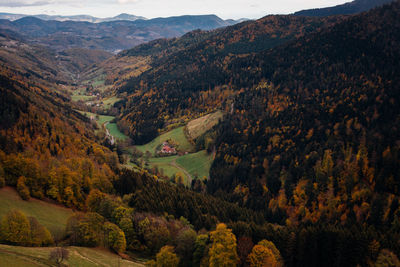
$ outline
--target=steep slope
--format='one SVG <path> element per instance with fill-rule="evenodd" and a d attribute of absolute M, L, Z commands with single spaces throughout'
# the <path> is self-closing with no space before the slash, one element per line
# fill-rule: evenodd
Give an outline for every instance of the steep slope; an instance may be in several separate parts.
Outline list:
<path fill-rule="evenodd" d="M 107 148 L 97 144 L 91 122 L 84 116 L 72 109 L 71 104 L 58 83 L 63 83 L 58 71 L 58 65 L 53 61 L 52 54 L 40 47 L 31 47 L 17 40 L 3 36 L 2 42 L 8 42 L 0 50 L 0 118 L 0 173 L 1 185 L 16 185 L 22 197 L 27 198 L 31 195 L 37 198 L 49 198 L 72 207 L 82 208 L 87 193 L 94 187 L 108 192 L 112 189 L 111 180 L 114 176 L 112 169 L 117 169 L 117 156 Z M 43 56 L 38 55 L 42 50 Z"/>
<path fill-rule="evenodd" d="M 172 118 L 187 118 L 197 113 L 220 106 L 231 115 L 217 128 L 218 136 L 216 142 L 217 155 L 211 170 L 211 178 L 207 185 L 209 191 L 259 210 L 264 210 L 271 220 L 282 222 L 292 225 L 311 222 L 352 223 L 366 220 L 368 224 L 390 226 L 395 218 L 394 214 L 398 208 L 399 180 L 399 140 L 398 133 L 399 115 L 398 110 L 399 96 L 397 88 L 400 83 L 398 76 L 400 52 L 399 20 L 400 3 L 396 2 L 360 15 L 344 18 L 330 18 L 331 26 L 318 28 L 318 19 L 308 21 L 315 28 L 308 28 L 308 23 L 302 23 L 300 28 L 296 28 L 297 23 L 289 22 L 310 18 L 288 17 L 266 17 L 264 21 L 276 21 L 281 25 L 293 30 L 292 41 L 280 39 L 277 47 L 265 45 L 257 52 L 234 55 L 234 50 L 225 49 L 231 43 L 224 38 L 224 30 L 235 41 L 246 35 L 239 30 L 256 25 L 262 25 L 262 21 L 237 25 L 218 31 L 219 40 L 212 35 L 201 41 L 202 34 L 197 35 L 200 41 L 183 49 L 160 42 L 168 46 L 167 50 L 156 51 L 156 60 L 150 63 L 151 68 L 121 87 L 120 92 L 128 93 L 128 99 L 119 103 L 125 113 L 119 125 L 128 129 L 136 142 L 142 142 L 152 137 Z M 142 46 L 125 53 L 131 56 L 144 54 L 158 47 Z M 379 210 L 384 210 L 386 215 L 382 217 Z M 233 29 L 238 29 L 235 35 L 231 35 Z M 276 34 L 278 27 L 269 34 Z"/>
<path fill-rule="evenodd" d="M 338 223 L 366 222 L 379 227 L 390 227 L 399 209 L 400 179 L 399 141 L 398 126 L 400 122 L 399 105 L 400 97 L 398 89 L 400 82 L 397 74 L 400 69 L 400 2 L 392 4 L 349 19 L 317 34 L 312 34 L 272 50 L 237 60 L 228 67 L 235 73 L 231 82 L 240 88 L 246 88 L 234 101 L 232 112 L 221 125 L 217 146 L 217 155 L 211 170 L 211 180 L 207 185 L 210 192 L 224 191 L 233 194 L 235 199 L 257 209 L 266 209 L 275 220 L 285 220 L 289 224 L 324 221 Z"/>
<path fill-rule="evenodd" d="M 299 11 L 294 13 L 294 15 L 301 16 L 321 16 L 342 15 L 346 15 L 355 14 L 370 10 L 370 9 L 381 6 L 388 3 L 393 2 L 393 0 L 354 0 L 354 1 L 332 7 L 305 10 Z"/>
<path fill-rule="evenodd" d="M 122 53 L 118 56 L 142 62 L 143 56 L 149 60 L 145 69 L 126 82 L 119 90 L 120 93 L 127 93 L 128 99 L 121 103 L 124 107 L 124 114 L 120 124 L 121 128 L 129 128 L 129 133 L 135 142 L 142 143 L 150 141 L 157 133 L 157 129 L 163 128 L 165 123 L 169 123 L 169 117 L 186 119 L 197 116 L 203 112 L 208 112 L 222 105 L 229 98 L 235 94 L 230 83 L 233 74 L 227 68 L 232 60 L 271 48 L 314 31 L 318 31 L 343 19 L 339 17 L 331 18 L 308 18 L 289 16 L 268 16 L 255 22 L 246 22 L 222 29 L 209 32 L 192 32 L 178 39 L 153 41 Z"/>
<path fill-rule="evenodd" d="M 93 64 L 97 64 L 111 57 L 110 53 L 104 51 L 92 50 L 78 48 L 57 52 L 49 48 L 39 45 L 33 45 L 20 35 L 10 30 L 0 30 L 0 57 L 2 62 L 9 68 L 25 73 L 35 79 L 40 79 L 41 83 L 50 84 L 66 84 L 71 83 L 77 80 L 79 74 Z"/>
<path fill-rule="evenodd" d="M 110 58 L 112 54 L 102 50 L 98 50 L 79 48 L 71 48 L 57 53 L 57 57 L 58 61 L 63 66 L 65 70 L 76 75 L 81 74 L 82 72 L 92 68 L 92 65 L 100 64 L 100 63 L 105 61 Z"/>
<path fill-rule="evenodd" d="M 68 74 L 60 70 L 56 53 L 41 46 L 33 46 L 27 43 L 21 36 L 14 32 L 5 30 L 0 30 L 0 56 L 3 67 L 12 69 L 22 73 L 25 73 L 35 79 L 39 79 L 43 82 L 54 83 L 66 83 L 68 79 Z"/>

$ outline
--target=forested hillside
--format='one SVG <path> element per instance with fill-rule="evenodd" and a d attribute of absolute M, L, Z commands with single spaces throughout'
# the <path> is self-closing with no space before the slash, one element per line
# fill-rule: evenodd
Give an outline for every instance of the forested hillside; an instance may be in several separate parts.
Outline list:
<path fill-rule="evenodd" d="M 370 9 L 381 6 L 389 3 L 394 1 L 392 0 L 356 0 L 339 5 L 332 7 L 321 8 L 305 10 L 302 10 L 294 13 L 294 15 L 303 16 L 323 16 L 342 15 L 346 15 L 355 14 L 370 10 Z"/>
<path fill-rule="evenodd" d="M 375 238 L 381 246 L 399 251 L 399 245 L 383 233 L 387 232 L 397 238 L 399 213 L 399 137 L 398 86 L 400 27 L 400 3 L 396 2 L 363 14 L 349 17 L 330 18 L 330 27 L 315 27 L 304 34 L 298 29 L 289 39 L 281 39 L 274 45 L 261 45 L 263 49 L 247 46 L 249 51 L 235 54 L 235 50 L 224 50 L 229 42 L 213 43 L 213 34 L 202 41 L 202 33 L 193 33 L 199 41 L 185 49 L 177 49 L 174 45 L 166 44 L 165 56 L 158 50 L 150 69 L 130 81 L 119 90 L 128 93 L 128 100 L 120 104 L 125 115 L 122 120 L 134 141 L 139 143 L 152 139 L 171 117 L 188 117 L 217 107 L 225 109 L 228 114 L 222 123 L 216 127 L 216 156 L 207 185 L 208 192 L 219 197 L 262 212 L 267 220 L 298 229 L 311 225 L 327 224 L 329 229 L 314 228 L 307 234 L 312 241 L 320 234 L 344 233 L 342 228 L 360 224 L 364 226 L 352 231 L 362 234 L 369 227 L 373 227 L 365 238 L 370 242 Z M 154 49 L 148 45 L 126 52 L 126 56 L 133 56 Z M 271 20 L 284 21 L 287 27 L 295 27 L 296 23 L 290 24 L 291 16 L 265 18 Z M 257 23 L 248 22 L 221 30 L 226 31 Z M 317 261 L 308 264 L 318 266 Z M 330 242 L 341 242 L 334 238 Z M 294 258 L 292 264 L 301 258 Z M 222 41 L 224 35 L 219 32 Z"/>
<path fill-rule="evenodd" d="M 56 83 L 67 79 L 63 71 L 54 71 L 56 64 L 52 54 L 40 47 L 30 47 L 20 41 L 4 38 L 15 45 L 0 49 L 0 53 L 5 53 L 0 70 L 1 81 L 0 88 L 0 112 L 1 116 L 0 129 L 0 173 L 1 185 L 5 184 L 15 186 L 23 198 L 27 199 L 31 196 L 38 198 L 49 198 L 71 207 L 83 208 L 86 196 L 93 187 L 106 192 L 111 192 L 112 188 L 111 182 L 118 164 L 116 155 L 107 148 L 97 144 L 92 125 L 89 120 L 78 112 L 72 109 L 65 91 Z M 40 57 L 36 52 L 41 52 L 48 57 Z M 19 55 L 10 57 L 10 51 Z"/>
<path fill-rule="evenodd" d="M 132 21 L 128 20 L 119 20 L 96 23 L 92 23 L 85 21 L 73 21 L 69 20 L 63 21 L 51 20 L 47 21 L 36 17 L 24 17 L 14 21 L 10 21 L 5 19 L 0 19 L 0 29 L 12 30 L 19 33 L 29 40 L 30 43 L 42 45 L 57 51 L 61 51 L 73 48 L 79 48 L 103 50 L 110 52 L 118 52 L 146 42 L 160 38 L 168 38 L 177 37 L 195 29 L 210 30 L 235 24 L 235 20 L 224 20 L 215 15 L 187 15 L 183 16 L 161 18 L 157 18 L 146 20 L 140 19 Z"/>
<path fill-rule="evenodd" d="M 119 89 L 120 93 L 127 92 L 128 98 L 122 102 L 123 112 L 119 124 L 122 129 L 126 129 L 128 133 L 136 143 L 145 143 L 157 136 L 157 130 L 164 127 L 164 123 L 168 123 L 170 117 L 187 118 L 194 117 L 201 113 L 224 107 L 231 96 L 235 95 L 238 90 L 231 81 L 233 74 L 228 68 L 232 61 L 241 57 L 246 57 L 250 54 L 266 50 L 311 32 L 318 31 L 343 19 L 339 17 L 329 18 L 303 18 L 291 16 L 269 16 L 254 22 L 247 22 L 211 32 L 193 32 L 175 40 L 155 41 L 124 52 L 120 56 L 129 58 L 134 57 L 138 58 L 151 55 L 149 65 L 142 74 L 136 75 L 130 79 Z"/>
<path fill-rule="evenodd" d="M 220 128 L 217 157 L 212 168 L 211 180 L 208 185 L 211 192 L 223 189 L 232 192 L 237 187 L 257 197 L 247 204 L 262 207 L 254 203 L 265 203 L 279 215 L 282 210 L 291 223 L 325 220 L 344 223 L 348 220 L 367 221 L 374 224 L 391 223 L 390 215 L 395 213 L 399 186 L 399 138 L 397 126 L 400 118 L 397 106 L 400 100 L 397 88 L 400 51 L 399 19 L 400 6 L 398 2 L 363 15 L 353 17 L 320 33 L 310 35 L 276 49 L 237 60 L 229 68 L 235 75 L 231 80 L 238 88 L 249 88 L 235 98 L 233 112 Z M 279 208 L 280 199 L 288 204 Z"/>

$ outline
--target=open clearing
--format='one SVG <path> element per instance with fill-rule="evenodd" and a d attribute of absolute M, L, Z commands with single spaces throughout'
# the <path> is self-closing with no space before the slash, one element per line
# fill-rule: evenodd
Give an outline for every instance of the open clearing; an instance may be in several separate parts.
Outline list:
<path fill-rule="evenodd" d="M 191 180 L 197 178 L 202 179 L 207 178 L 208 180 L 210 168 L 214 158 L 212 154 L 208 154 L 206 150 L 199 151 L 194 153 L 190 153 L 180 156 L 155 157 L 157 147 L 169 139 L 171 139 L 179 145 L 177 150 L 188 152 L 193 152 L 195 149 L 193 145 L 189 142 L 184 132 L 185 127 L 179 127 L 159 136 L 147 144 L 135 147 L 140 151 L 144 153 L 148 151 L 152 154 L 148 161 L 148 168 L 151 169 L 157 167 L 159 172 L 167 176 L 172 177 L 178 172 L 182 173 L 185 179 L 185 184 L 190 186 Z M 189 122 L 188 128 L 190 124 L 190 131 L 195 138 L 203 134 L 217 124 L 223 116 L 221 110 Z"/>
<path fill-rule="evenodd" d="M 216 111 L 216 112 L 209 114 L 194 120 L 190 121 L 187 125 L 187 129 L 189 137 L 193 140 L 197 138 L 202 135 L 213 127 L 217 124 L 218 124 L 221 119 L 222 121 L 223 115 L 222 111 Z"/>
<path fill-rule="evenodd" d="M 109 132 L 115 139 L 119 139 L 124 140 L 129 137 L 126 136 L 126 135 L 119 131 L 119 130 L 116 123 L 108 123 L 106 126 L 106 127 L 109 131 Z"/>
<path fill-rule="evenodd" d="M 36 218 L 40 223 L 50 230 L 53 235 L 56 235 L 64 232 L 68 218 L 73 214 L 72 210 L 59 205 L 53 204 L 43 201 L 31 198 L 29 201 L 22 200 L 14 188 L 9 187 L 5 187 L 0 189 L 0 217 L 2 217 L 9 211 L 14 209 L 19 210 L 27 216 L 31 216 Z"/>
<path fill-rule="evenodd" d="M 99 128 L 103 130 L 103 124 L 107 128 L 109 132 L 114 138 L 124 140 L 129 137 L 126 136 L 126 135 L 119 131 L 119 130 L 116 123 L 110 123 L 111 121 L 115 119 L 115 117 L 114 116 L 100 115 L 93 113 L 90 112 L 78 111 L 82 114 L 88 117 L 88 118 L 92 118 L 96 121 Z"/>
<path fill-rule="evenodd" d="M 107 250 L 99 248 L 73 247 L 66 247 L 69 251 L 69 260 L 62 262 L 70 266 L 89 267 L 96 266 L 102 266 L 107 267 L 118 266 L 135 267 L 144 266 L 143 262 L 139 261 L 136 262 L 124 260 L 117 255 Z M 56 266 L 54 262 L 49 261 L 49 257 L 50 251 L 54 248 L 50 247 L 39 248 L 23 247 L 0 245 L 0 266 L 6 266 L 10 267 L 25 266 L 31 267 L 42 266 Z"/>
<path fill-rule="evenodd" d="M 150 169 L 156 167 L 158 168 L 158 170 L 169 177 L 173 177 L 176 173 L 181 172 L 185 177 L 186 181 L 188 177 L 178 168 L 174 166 L 173 165 L 172 163 L 179 157 L 177 156 L 170 156 L 168 157 L 164 157 L 150 158 L 149 161 L 149 167 Z"/>
<path fill-rule="evenodd" d="M 186 170 L 189 172 L 189 173 L 193 178 L 198 177 L 199 179 L 203 179 L 204 177 L 209 178 L 209 173 L 211 165 L 213 161 L 213 156 L 212 154 L 208 154 L 206 150 L 203 150 L 198 152 L 190 154 L 185 155 L 177 158 L 176 162 Z"/>
<path fill-rule="evenodd" d="M 115 103 L 121 100 L 122 99 L 114 96 L 112 97 L 110 97 L 102 100 L 104 108 L 107 109 L 111 108 Z"/>
<path fill-rule="evenodd" d="M 104 123 L 112 121 L 115 117 L 114 116 L 100 115 L 94 113 L 83 111 L 82 111 L 76 110 L 89 118 L 91 118 L 95 119 L 99 127 L 101 127 Z"/>
<path fill-rule="evenodd" d="M 213 155 L 208 154 L 206 150 L 201 151 L 181 156 L 155 157 L 148 159 L 148 168 L 151 169 L 157 167 L 159 172 L 166 176 L 171 177 L 180 172 L 184 177 L 186 185 L 190 186 L 191 180 L 196 178 L 203 179 L 204 177 L 209 178 L 209 173 L 210 169 L 213 159 Z"/>
<path fill-rule="evenodd" d="M 189 152 L 194 151 L 194 147 L 187 139 L 184 133 L 184 126 L 180 127 L 165 133 L 155 138 L 155 139 L 148 143 L 144 145 L 138 146 L 136 146 L 137 149 L 144 153 L 148 150 L 153 156 L 156 154 L 156 150 L 157 146 L 161 145 L 164 141 L 171 139 L 178 144 L 178 150 L 182 151 L 186 151 Z"/>

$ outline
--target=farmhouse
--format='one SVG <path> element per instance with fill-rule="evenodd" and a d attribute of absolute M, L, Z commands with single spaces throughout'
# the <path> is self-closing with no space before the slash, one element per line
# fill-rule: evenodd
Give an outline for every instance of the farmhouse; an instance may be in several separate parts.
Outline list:
<path fill-rule="evenodd" d="M 162 144 L 162 148 L 160 152 L 166 154 L 176 154 L 176 149 L 168 144 L 169 143 L 165 142 Z"/>

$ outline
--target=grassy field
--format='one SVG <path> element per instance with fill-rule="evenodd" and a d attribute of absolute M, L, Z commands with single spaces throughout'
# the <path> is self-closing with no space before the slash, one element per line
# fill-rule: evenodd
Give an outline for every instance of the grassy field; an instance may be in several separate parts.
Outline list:
<path fill-rule="evenodd" d="M 96 98 L 94 97 L 96 96 L 89 96 L 77 94 L 73 94 L 71 97 L 71 100 L 75 102 L 82 100 L 82 101 L 87 102 L 85 101 L 90 101 Z"/>
<path fill-rule="evenodd" d="M 126 135 L 119 131 L 119 130 L 116 123 L 108 123 L 106 126 L 106 127 L 109 131 L 109 133 L 117 139 L 126 140 L 124 139 L 129 138 Z"/>
<path fill-rule="evenodd" d="M 171 156 L 169 157 L 164 157 L 154 158 L 150 158 L 149 161 L 150 168 L 157 167 L 159 170 L 160 172 L 160 169 L 163 169 L 163 173 L 168 176 L 171 177 L 177 173 L 178 172 L 182 172 L 180 169 L 172 165 L 173 161 L 174 161 L 179 157 L 177 156 Z"/>
<path fill-rule="evenodd" d="M 94 113 L 82 111 L 77 111 L 84 115 L 88 117 L 89 118 L 94 117 L 99 127 L 101 127 L 104 123 L 112 121 L 115 117 L 113 116 L 102 115 L 98 115 Z"/>
<path fill-rule="evenodd" d="M 136 262 L 124 260 L 117 255 L 107 250 L 98 248 L 70 247 L 66 247 L 69 251 L 69 260 L 62 262 L 68 266 L 81 267 L 104 266 L 105 267 L 119 266 L 134 267 L 144 266 L 143 262 Z M 53 248 L 49 247 L 43 248 L 15 247 L 15 246 L 0 245 L 0 266 L 14 267 L 21 266 L 27 267 L 48 266 L 57 266 L 52 262 L 48 260 L 50 252 Z"/>
<path fill-rule="evenodd" d="M 175 142 L 179 144 L 178 149 L 182 151 L 193 151 L 194 149 L 193 145 L 188 141 L 184 133 L 184 127 L 180 127 L 175 129 L 161 135 L 157 137 L 149 143 L 145 144 L 146 145 L 137 146 L 137 150 L 138 149 L 144 153 L 148 151 L 154 155 L 155 155 L 156 149 L 157 147 L 165 141 L 169 139 L 171 139 L 175 141 Z"/>
<path fill-rule="evenodd" d="M 203 150 L 198 152 L 190 154 L 185 155 L 177 158 L 175 162 L 185 169 L 194 179 L 197 175 L 198 178 L 203 179 L 203 177 L 205 177 L 209 178 L 209 173 L 211 165 L 213 161 L 213 155 L 209 154 L 208 154 L 206 150 Z"/>
<path fill-rule="evenodd" d="M 116 118 L 113 116 L 102 115 L 98 115 L 99 119 L 97 121 L 100 126 L 107 122 L 109 122 L 113 120 L 114 119 Z"/>
<path fill-rule="evenodd" d="M 187 124 L 187 128 L 189 136 L 191 139 L 195 139 L 203 134 L 209 130 L 219 122 L 223 117 L 223 113 L 220 111 L 216 111 L 216 112 L 206 115 L 197 119 L 191 121 Z"/>
<path fill-rule="evenodd" d="M 92 85 L 93 87 L 98 89 L 99 87 L 103 87 L 105 83 L 105 81 L 106 75 L 102 75 L 98 77 L 92 81 Z"/>
<path fill-rule="evenodd" d="M 179 150 L 183 151 L 192 152 L 194 151 L 194 147 L 187 139 L 184 133 L 184 127 L 180 127 L 159 136 L 147 144 L 140 146 L 136 146 L 137 149 L 144 153 L 149 150 L 152 156 L 149 160 L 149 169 L 157 167 L 159 171 L 162 169 L 164 175 L 171 177 L 178 172 L 182 173 L 185 178 L 185 184 L 189 184 L 191 180 L 197 177 L 201 179 L 209 177 L 209 171 L 213 160 L 213 156 L 208 154 L 205 150 L 194 153 L 190 153 L 182 156 L 154 157 L 156 153 L 156 148 L 166 140 L 171 139 L 179 144 Z M 212 114 L 207 115 L 207 118 L 202 117 L 203 122 L 207 122 L 209 125 L 213 124 L 209 121 L 218 121 L 218 119 L 222 117 L 222 112 L 217 112 Z M 192 131 L 194 129 L 200 131 L 204 131 L 204 127 L 202 130 L 197 126 L 193 126 L 194 125 L 202 124 L 197 119 L 197 123 L 192 125 Z"/>
<path fill-rule="evenodd" d="M 72 89 L 71 87 L 70 91 L 72 92 L 71 99 L 71 100 L 75 102 L 81 100 L 85 102 L 88 101 L 90 101 L 96 98 L 95 96 L 91 96 L 85 95 L 86 93 L 86 88 L 84 87 L 80 87 Z"/>
<path fill-rule="evenodd" d="M 115 103 L 121 100 L 122 99 L 114 96 L 112 97 L 110 97 L 102 100 L 104 107 L 104 108 L 108 109 L 112 107 Z"/>
<path fill-rule="evenodd" d="M 9 211 L 13 209 L 21 210 L 25 215 L 34 217 L 43 225 L 50 230 L 53 235 L 56 235 L 64 232 L 68 218 L 73 214 L 72 210 L 61 206 L 42 201 L 35 199 L 31 199 L 27 201 L 22 200 L 13 187 L 5 187 L 0 189 L 0 217 L 2 217 Z"/>

